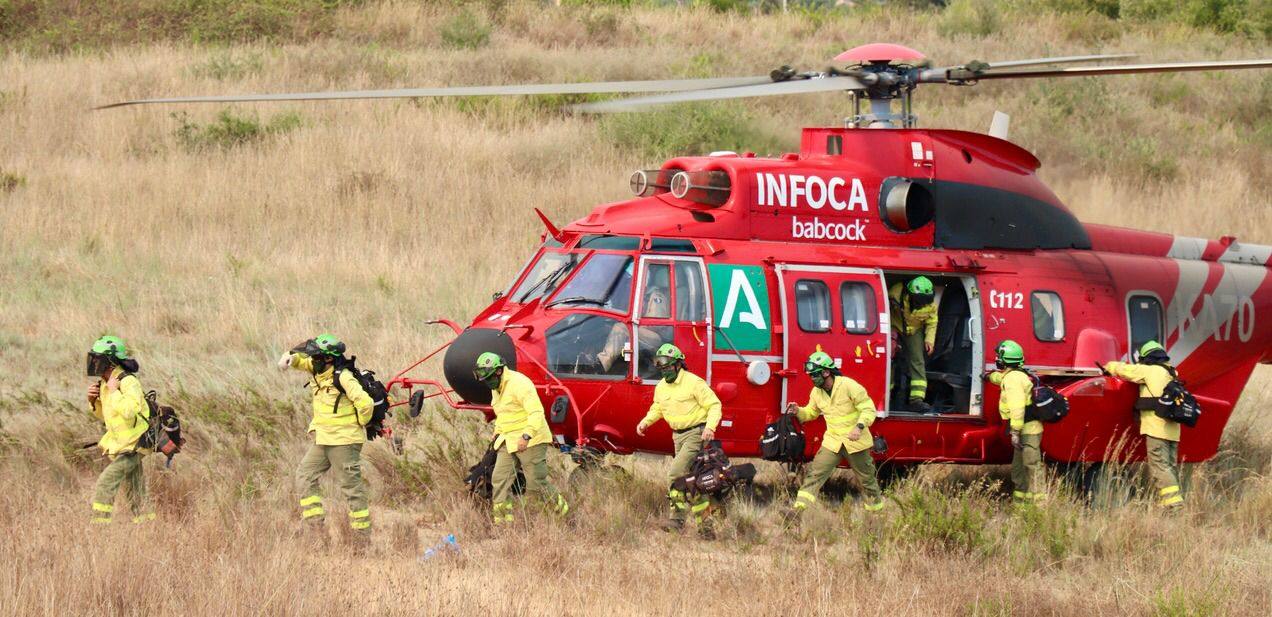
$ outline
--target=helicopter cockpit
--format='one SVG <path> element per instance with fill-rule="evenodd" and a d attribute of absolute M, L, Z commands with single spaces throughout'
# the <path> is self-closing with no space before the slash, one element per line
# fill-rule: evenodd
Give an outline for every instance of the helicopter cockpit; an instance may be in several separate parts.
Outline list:
<path fill-rule="evenodd" d="M 638 275 L 638 251 L 642 238 L 587 234 L 568 247 L 549 242 L 520 284 L 507 295 L 510 303 L 527 304 L 538 300 L 544 309 L 570 312 L 547 329 L 545 339 L 548 370 L 558 377 L 621 381 L 631 375 L 633 359 L 637 364 L 637 375 L 646 381 L 658 378 L 652 355 L 659 346 L 675 339 L 674 321 L 691 321 L 705 319 L 705 288 L 700 272 L 690 273 L 671 264 L 647 263 Z M 693 253 L 697 251 L 688 240 L 653 239 L 646 250 L 668 253 Z M 678 295 L 679 305 L 672 304 Z"/>

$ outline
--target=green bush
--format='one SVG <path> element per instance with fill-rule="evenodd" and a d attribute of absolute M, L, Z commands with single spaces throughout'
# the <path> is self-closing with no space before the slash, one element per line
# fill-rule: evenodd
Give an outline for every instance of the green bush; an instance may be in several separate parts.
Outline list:
<path fill-rule="evenodd" d="M 277 135 L 289 132 L 303 125 L 303 118 L 297 112 L 285 112 L 271 117 L 266 123 L 253 116 L 241 116 L 228 109 L 220 112 L 214 122 L 203 125 L 192 122 L 185 113 L 173 114 L 182 123 L 176 131 L 177 140 L 184 146 L 194 150 L 212 147 L 226 148 L 258 142 L 269 136 Z"/>
<path fill-rule="evenodd" d="M 977 37 L 986 37 L 999 31 L 1002 25 L 1001 16 L 1004 7 L 995 0 L 955 0 L 942 12 L 937 30 L 944 36 L 969 35 Z"/>
<path fill-rule="evenodd" d="M 491 28 L 485 21 L 470 10 L 465 9 L 444 21 L 439 28 L 439 33 L 444 44 L 449 47 L 459 49 L 477 49 L 485 46 L 490 42 Z"/>
<path fill-rule="evenodd" d="M 16 190 L 26 185 L 26 178 L 19 174 L 6 171 L 0 171 L 0 193 L 8 193 Z"/>
<path fill-rule="evenodd" d="M 970 487 L 960 494 L 953 495 L 927 483 L 911 483 L 904 486 L 901 492 L 894 496 L 899 513 L 892 521 L 891 537 L 897 543 L 911 543 L 942 551 L 987 555 L 993 551 L 993 541 L 985 529 L 991 518 L 990 501 L 984 488 Z"/>
<path fill-rule="evenodd" d="M 599 123 L 603 134 L 621 149 L 637 152 L 650 159 L 660 159 L 672 156 L 703 154 L 717 150 L 754 151 L 764 154 L 773 154 L 790 145 L 778 138 L 755 127 L 755 119 L 741 105 L 730 103 L 715 103 L 671 107 L 644 113 L 629 113 L 604 116 Z"/>

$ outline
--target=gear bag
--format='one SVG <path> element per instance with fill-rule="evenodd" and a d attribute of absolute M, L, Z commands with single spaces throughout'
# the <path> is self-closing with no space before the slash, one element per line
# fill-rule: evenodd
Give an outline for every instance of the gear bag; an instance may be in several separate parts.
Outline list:
<path fill-rule="evenodd" d="M 805 436 L 799 423 L 793 415 L 784 413 L 774 422 L 766 426 L 761 442 L 761 451 L 763 460 L 785 462 L 797 462 L 802 461 L 806 442 Z"/>
<path fill-rule="evenodd" d="M 172 459 L 181 449 L 185 442 L 181 432 L 180 420 L 174 408 L 169 406 L 162 406 L 157 403 L 157 394 L 156 390 L 150 390 L 145 395 L 148 411 L 146 416 L 139 416 L 134 419 L 134 424 L 139 420 L 147 422 L 148 426 L 138 439 L 137 448 L 162 453 L 167 457 L 166 466 L 171 466 Z"/>
<path fill-rule="evenodd" d="M 387 417 L 391 417 L 388 398 L 387 390 L 382 382 L 376 378 L 374 372 L 356 367 L 356 355 L 344 365 L 336 367 L 333 371 L 333 384 L 340 394 L 333 405 L 333 414 L 337 411 L 341 396 L 348 397 L 340 381 L 341 374 L 346 370 L 350 370 L 357 381 L 367 395 L 371 397 L 373 404 L 372 417 L 365 426 L 366 436 L 369 441 L 374 440 L 385 434 L 387 430 L 384 424 Z"/>
<path fill-rule="evenodd" d="M 465 483 L 470 493 L 477 498 L 488 501 L 493 497 L 493 475 L 498 453 L 493 447 L 493 440 L 482 458 L 478 463 L 469 468 Z M 519 495 L 524 493 L 526 483 L 523 471 L 519 467 L 512 488 L 513 494 Z"/>
<path fill-rule="evenodd" d="M 1025 410 L 1025 421 L 1039 421 L 1045 424 L 1056 423 L 1066 417 L 1069 411 L 1069 403 L 1065 397 L 1049 386 L 1042 384 L 1038 378 L 1027 370 L 1019 369 L 1027 375 L 1033 384 L 1030 401 Z"/>
<path fill-rule="evenodd" d="M 693 495 L 709 495 L 721 497 L 730 492 L 738 485 L 752 481 L 757 473 L 753 464 L 732 465 L 717 441 L 712 441 L 704 447 L 703 451 L 696 456 L 688 474 L 676 478 L 672 483 L 672 488 Z"/>
<path fill-rule="evenodd" d="M 1198 421 L 1202 412 L 1202 408 L 1195 398 L 1186 388 L 1186 383 L 1179 379 L 1174 367 L 1163 364 L 1173 379 L 1164 387 L 1160 397 L 1145 397 L 1138 400 L 1135 406 L 1137 410 L 1152 410 L 1158 417 L 1190 427 L 1194 427 Z"/>

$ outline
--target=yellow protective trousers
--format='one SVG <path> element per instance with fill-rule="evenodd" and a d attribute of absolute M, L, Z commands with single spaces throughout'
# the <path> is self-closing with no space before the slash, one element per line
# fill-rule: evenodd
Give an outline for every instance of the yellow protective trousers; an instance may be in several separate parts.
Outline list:
<path fill-rule="evenodd" d="M 320 525 L 325 521 L 325 512 L 321 487 L 321 478 L 329 470 L 334 469 L 340 487 L 348 503 L 350 526 L 355 533 L 370 534 L 371 522 L 366 483 L 361 473 L 361 443 L 340 445 L 311 445 L 298 467 L 297 480 L 300 495 L 299 504 L 302 518 L 306 523 Z"/>
<path fill-rule="evenodd" d="M 1184 502 L 1178 476 L 1178 442 L 1158 438 L 1146 435 L 1146 466 L 1153 481 L 1155 501 L 1158 506 L 1164 508 L 1173 508 L 1182 506 Z"/>

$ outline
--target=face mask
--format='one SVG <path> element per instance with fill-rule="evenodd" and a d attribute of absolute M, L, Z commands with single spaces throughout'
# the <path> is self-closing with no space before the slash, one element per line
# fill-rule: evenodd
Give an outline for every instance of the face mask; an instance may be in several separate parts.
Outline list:
<path fill-rule="evenodd" d="M 500 371 L 496 370 L 483 377 L 475 371 L 473 376 L 484 386 L 492 390 L 497 390 L 501 382 L 501 376 Z"/>
<path fill-rule="evenodd" d="M 327 356 L 319 354 L 319 355 L 310 356 L 312 371 L 314 375 L 324 372 L 331 362 Z"/>
<path fill-rule="evenodd" d="M 678 363 L 674 362 L 670 362 L 666 364 L 658 364 L 656 365 L 663 379 L 668 383 L 673 383 L 677 378 L 679 371 Z"/>
<path fill-rule="evenodd" d="M 932 303 L 934 298 L 933 294 L 910 294 L 910 303 L 912 308 L 920 308 L 928 305 Z"/>
<path fill-rule="evenodd" d="M 105 372 L 113 366 L 108 356 L 102 354 L 98 354 L 90 352 L 87 356 L 86 369 L 86 375 L 90 377 L 101 377 Z"/>
<path fill-rule="evenodd" d="M 810 376 L 815 386 L 820 388 L 824 386 L 827 382 L 829 378 L 829 374 L 825 371 L 821 371 L 816 373 L 811 374 Z"/>

